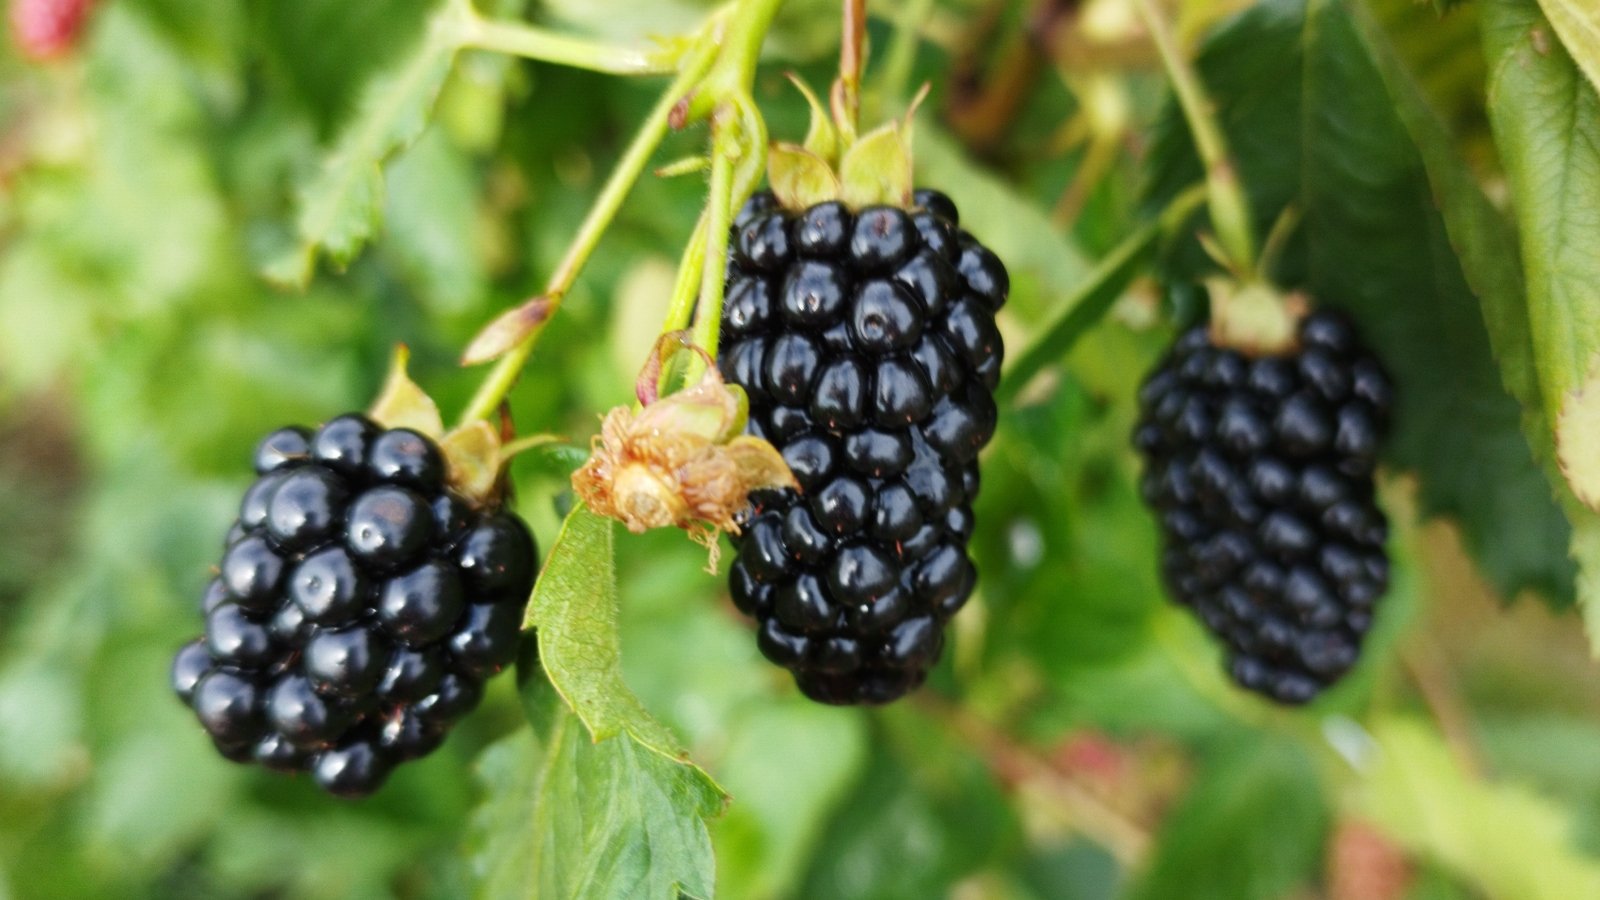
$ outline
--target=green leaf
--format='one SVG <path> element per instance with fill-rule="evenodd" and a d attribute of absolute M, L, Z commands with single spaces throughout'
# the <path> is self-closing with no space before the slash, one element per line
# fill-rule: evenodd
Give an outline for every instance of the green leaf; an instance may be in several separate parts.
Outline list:
<path fill-rule="evenodd" d="M 1365 817 L 1413 852 L 1433 860 L 1474 883 L 1489 897 L 1522 900 L 1556 900 L 1600 896 L 1600 860 L 1579 854 L 1572 845 L 1573 827 L 1567 811 L 1517 785 L 1482 783 L 1462 771 L 1440 738 L 1423 724 L 1398 718 L 1383 718 L 1372 725 L 1376 753 L 1356 802 Z"/>
<path fill-rule="evenodd" d="M 1268 0 L 1231 21 L 1205 46 L 1199 66 L 1222 116 L 1261 231 L 1292 203 L 1305 214 L 1299 236 L 1289 244 L 1276 277 L 1292 286 L 1305 288 L 1318 303 L 1346 308 L 1360 321 L 1365 336 L 1389 367 L 1398 385 L 1395 427 L 1386 452 L 1389 464 L 1419 476 L 1422 512 L 1456 518 L 1466 545 L 1494 586 L 1507 598 L 1531 588 L 1561 606 L 1573 597 L 1573 566 L 1563 553 L 1572 535 L 1520 432 L 1520 411 L 1501 383 L 1482 315 L 1441 214 L 1421 158 L 1389 99 L 1383 80 L 1356 34 L 1343 0 L 1321 0 L 1308 12 L 1300 0 Z M 1156 142 L 1152 192 L 1157 199 L 1169 198 L 1200 174 L 1188 139 L 1171 116 Z M 1173 276 L 1196 279 L 1211 267 L 1193 246 L 1170 263 Z"/>
<path fill-rule="evenodd" d="M 537 628 L 540 661 L 551 683 L 598 743 L 622 734 L 669 760 L 685 764 L 715 790 L 710 778 L 690 763 L 676 734 L 649 713 L 623 680 L 618 622 L 618 598 L 614 560 L 614 523 L 579 504 L 567 517 L 533 592 L 527 624 Z"/>
<path fill-rule="evenodd" d="M 299 193 L 298 246 L 269 264 L 266 276 L 277 283 L 303 288 L 309 281 L 319 252 L 325 252 L 338 267 L 348 265 L 380 226 L 384 197 L 383 165 L 390 157 L 415 141 L 426 127 L 431 109 L 453 64 L 456 46 L 445 27 L 431 27 L 412 52 L 369 82 L 356 115 L 347 122 L 317 174 L 301 186 Z"/>
<path fill-rule="evenodd" d="M 1292 894 L 1294 887 L 1317 876 L 1329 816 L 1319 792 L 1316 770 L 1301 748 L 1287 741 L 1252 737 L 1221 746 L 1161 829 L 1149 868 L 1128 895 L 1131 900 L 1164 900 L 1177 897 L 1193 900 L 1273 900 Z"/>
<path fill-rule="evenodd" d="M 723 796 L 693 768 L 675 764 L 626 737 L 590 742 L 577 718 L 556 700 L 545 698 L 540 733 L 524 730 L 488 749 L 479 762 L 479 777 L 488 798 L 474 816 L 471 836 L 477 897 L 493 900 L 508 898 L 640 898 L 644 900 L 675 900 L 680 894 L 709 899 L 714 891 L 714 865 L 705 820 L 721 810 Z"/>
<path fill-rule="evenodd" d="M 1592 87 L 1600 87 L 1600 6 L 1595 5 L 1589 0 L 1538 0 L 1540 5 L 1574 61 L 1581 67 Z"/>
<path fill-rule="evenodd" d="M 1557 464 L 1551 426 L 1536 371 L 1526 289 L 1516 232 L 1502 214 L 1493 206 L 1456 150 L 1448 130 L 1401 61 L 1377 22 L 1357 7 L 1354 22 L 1395 103 L 1395 109 L 1418 148 L 1453 245 L 1457 248 L 1465 276 L 1480 300 L 1491 344 L 1507 391 L 1522 404 L 1524 432 L 1574 530 L 1570 553 L 1584 574 L 1576 584 L 1593 643 L 1600 644 L 1600 595 L 1596 595 L 1594 578 L 1600 577 L 1600 553 L 1593 548 L 1600 534 L 1600 519 L 1573 496 Z"/>
<path fill-rule="evenodd" d="M 1600 282 L 1600 254 L 1593 248 L 1600 217 L 1600 99 L 1559 44 L 1549 39 L 1549 25 L 1531 0 L 1497 0 L 1485 6 L 1484 41 L 1492 72 L 1488 91 L 1491 121 L 1514 195 L 1521 234 L 1535 360 L 1548 418 L 1559 426 L 1559 413 L 1567 395 L 1578 388 L 1600 363 L 1600 302 L 1596 302 L 1595 285 Z"/>
<path fill-rule="evenodd" d="M 1527 410 L 1530 439 L 1543 458 L 1573 528 L 1570 549 L 1582 572 L 1577 584 L 1592 647 L 1600 648 L 1600 516 L 1578 503 L 1552 465 L 1562 441 L 1552 428 L 1562 421 L 1567 399 L 1600 358 L 1600 309 L 1592 294 L 1600 280 L 1600 264 L 1593 251 L 1596 204 L 1600 202 L 1600 101 L 1563 52 L 1533 37 L 1546 24 L 1531 3 L 1497 0 L 1484 6 L 1484 41 L 1491 62 L 1490 115 L 1507 174 L 1516 195 L 1525 283 L 1520 276 L 1514 287 L 1525 290 L 1525 313 L 1497 292 L 1485 293 L 1485 308 L 1497 333 L 1516 337 L 1501 354 L 1508 384 Z M 1502 239 L 1468 259 L 1514 259 Z M 1578 440 L 1569 434 L 1565 449 L 1570 454 Z"/>

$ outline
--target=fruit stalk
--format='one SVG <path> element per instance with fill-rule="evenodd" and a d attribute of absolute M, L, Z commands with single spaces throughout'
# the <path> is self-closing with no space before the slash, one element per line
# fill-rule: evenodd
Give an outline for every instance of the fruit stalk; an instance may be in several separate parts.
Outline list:
<path fill-rule="evenodd" d="M 678 75 L 662 94 L 614 170 L 579 229 L 565 256 L 547 284 L 545 295 L 551 304 L 547 317 L 555 315 L 563 298 L 580 272 L 669 129 L 674 111 L 694 84 L 706 74 L 716 57 L 717 41 L 704 39 L 686 56 Z M 534 331 L 501 357 L 477 391 L 460 418 L 463 423 L 490 417 L 516 382 L 530 354 L 539 331 Z"/>
<path fill-rule="evenodd" d="M 834 112 L 848 141 L 853 140 L 857 129 L 860 107 L 860 85 L 865 52 L 866 0 L 843 0 L 838 97 L 840 107 Z"/>
<path fill-rule="evenodd" d="M 1154 6 L 1153 0 L 1136 0 L 1135 5 L 1152 38 L 1194 139 L 1205 172 L 1212 223 L 1225 258 L 1223 262 L 1242 280 L 1253 280 L 1258 274 L 1256 243 L 1248 205 L 1224 135 L 1213 115 L 1213 106 L 1194 70 L 1181 55 L 1171 29 Z"/>

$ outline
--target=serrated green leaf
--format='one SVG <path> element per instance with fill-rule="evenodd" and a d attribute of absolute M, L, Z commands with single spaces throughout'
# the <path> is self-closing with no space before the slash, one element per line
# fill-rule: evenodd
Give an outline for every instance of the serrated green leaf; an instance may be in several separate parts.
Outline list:
<path fill-rule="evenodd" d="M 1499 334 L 1516 335 L 1515 356 L 1502 352 L 1502 367 L 1517 373 L 1507 381 L 1528 412 L 1530 437 L 1545 462 L 1573 528 L 1569 549 L 1580 570 L 1577 587 L 1592 648 L 1600 649 L 1600 516 L 1576 501 L 1553 466 L 1559 437 L 1553 433 L 1571 390 L 1582 382 L 1600 352 L 1600 299 L 1593 293 L 1600 282 L 1600 263 L 1593 251 L 1600 190 L 1600 108 L 1593 86 L 1585 82 L 1559 47 L 1539 47 L 1534 36 L 1546 24 L 1533 4 L 1524 0 L 1495 0 L 1484 7 L 1484 41 L 1491 62 L 1490 117 L 1517 203 L 1525 307 L 1519 308 L 1496 293 L 1485 295 L 1485 308 L 1499 310 L 1490 320 Z M 1498 246 L 1468 257 L 1489 260 L 1511 256 Z"/>
<path fill-rule="evenodd" d="M 1589 0 L 1539 0 L 1539 4 L 1555 29 L 1570 56 L 1584 72 L 1592 88 L 1600 88 L 1600 7 Z"/>
<path fill-rule="evenodd" d="M 368 84 L 356 115 L 345 125 L 317 174 L 299 189 L 298 247 L 268 264 L 266 276 L 277 283 L 303 288 L 309 281 L 319 253 L 325 253 L 337 266 L 346 266 L 380 227 L 384 197 L 383 163 L 418 138 L 425 129 L 431 108 L 454 62 L 456 46 L 443 27 L 430 28 L 412 51 Z"/>
<path fill-rule="evenodd" d="M 1342 0 L 1315 2 L 1309 14 L 1302 0 L 1268 0 L 1235 18 L 1207 43 L 1200 60 L 1201 72 L 1220 110 L 1261 231 L 1289 204 L 1304 211 L 1303 225 L 1275 275 L 1287 284 L 1306 288 L 1316 302 L 1349 309 L 1397 381 L 1397 408 L 1386 458 L 1392 465 L 1419 475 L 1422 511 L 1457 519 L 1467 547 L 1496 588 L 1507 598 L 1531 588 L 1561 606 L 1573 597 L 1573 566 L 1563 553 L 1571 534 L 1520 432 L 1520 411 L 1501 383 L 1482 316 L 1436 204 L 1424 165 L 1389 99 L 1382 79 L 1356 36 Z M 1154 152 L 1153 196 L 1164 200 L 1200 174 L 1186 134 L 1169 118 Z M 1210 266 L 1193 248 L 1170 263 L 1174 275 L 1194 279 Z"/>
<path fill-rule="evenodd" d="M 592 513 L 581 503 L 567 516 L 537 583 L 529 606 L 527 624 L 538 629 L 539 658 L 550 682 L 598 743 L 624 734 L 655 753 L 699 772 L 689 761 L 680 741 L 669 728 L 651 715 L 623 680 L 618 622 L 618 597 L 614 560 L 614 521 Z"/>
<path fill-rule="evenodd" d="M 1600 647 L 1600 595 L 1594 592 L 1595 577 L 1600 577 L 1600 552 L 1591 546 L 1600 532 L 1600 518 L 1573 497 L 1557 464 L 1551 426 L 1536 372 L 1526 290 L 1516 233 L 1504 216 L 1493 206 L 1454 147 L 1447 129 L 1390 45 L 1377 21 L 1357 9 L 1353 20 L 1390 93 L 1397 112 L 1417 146 L 1447 228 L 1469 283 L 1479 298 L 1492 347 L 1506 390 L 1522 404 L 1524 432 L 1574 530 L 1569 553 L 1580 569 L 1576 592 L 1584 611 L 1593 643 Z"/>
<path fill-rule="evenodd" d="M 1297 884 L 1314 879 L 1319 872 L 1323 840 L 1329 816 L 1318 788 L 1316 770 L 1301 748 L 1284 740 L 1250 738 L 1219 747 L 1181 803 L 1164 822 L 1148 869 L 1129 893 L 1130 900 L 1165 900 L 1181 896 L 1187 900 L 1275 900 L 1290 894 Z"/>
<path fill-rule="evenodd" d="M 538 898 L 675 900 L 681 895 L 710 899 L 714 890 L 714 866 L 705 820 L 721 810 L 722 795 L 694 769 L 676 764 L 625 736 L 595 743 L 587 738 L 579 721 L 556 700 L 548 700 L 542 733 L 524 730 L 490 748 L 480 760 L 478 775 L 488 797 L 473 818 L 475 896 L 487 900 Z"/>
<path fill-rule="evenodd" d="M 1515 785 L 1482 783 L 1463 772 L 1437 734 L 1418 722 L 1393 717 L 1377 720 L 1370 729 L 1376 745 L 1375 757 L 1356 800 L 1360 813 L 1411 851 L 1435 861 L 1472 882 L 1489 897 L 1510 900 L 1558 900 L 1600 896 L 1600 860 L 1580 854 L 1574 847 L 1571 816 L 1553 803 Z"/>
<path fill-rule="evenodd" d="M 1556 424 L 1564 399 L 1582 384 L 1600 361 L 1600 257 L 1593 244 L 1600 229 L 1600 99 L 1559 43 L 1550 40 L 1550 26 L 1531 0 L 1496 0 L 1485 4 L 1484 39 L 1492 70 L 1488 96 L 1491 120 L 1513 192 L 1522 238 L 1522 254 L 1535 362 L 1549 420 Z"/>

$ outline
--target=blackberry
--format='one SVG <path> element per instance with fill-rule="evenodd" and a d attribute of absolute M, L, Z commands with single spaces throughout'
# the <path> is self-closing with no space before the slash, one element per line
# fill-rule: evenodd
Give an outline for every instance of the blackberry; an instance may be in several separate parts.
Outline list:
<path fill-rule="evenodd" d="M 888 703 L 920 685 L 943 651 L 943 626 L 971 595 L 977 574 L 967 552 L 978 480 L 976 456 L 993 434 L 997 416 L 993 395 L 1004 351 L 993 317 L 1009 293 L 1007 272 L 995 256 L 960 228 L 955 205 L 936 191 L 917 191 L 913 210 L 871 205 L 854 213 L 838 202 L 824 202 L 799 212 L 782 209 L 771 193 L 756 194 L 735 220 L 719 364 L 725 377 L 750 395 L 749 431 L 775 444 L 803 489 L 756 492 L 738 538 L 729 582 L 735 605 L 758 622 L 758 645 L 768 659 L 792 671 L 800 690 L 816 701 L 835 704 Z"/>
<path fill-rule="evenodd" d="M 1373 472 L 1392 406 L 1392 385 L 1377 359 L 1362 345 L 1351 323 L 1335 312 L 1317 311 L 1302 319 L 1294 352 L 1252 358 L 1213 344 L 1203 324 L 1183 333 L 1141 388 L 1134 443 L 1147 462 L 1140 490 L 1158 515 L 1164 540 L 1161 574 L 1174 599 L 1191 609 L 1226 646 L 1230 674 L 1242 686 L 1287 704 L 1307 703 L 1355 664 L 1377 600 L 1388 587 L 1387 520 L 1375 502 Z"/>
<path fill-rule="evenodd" d="M 445 484 L 446 463 L 435 441 L 409 428 L 384 429 L 361 414 L 347 414 L 316 429 L 283 428 L 263 438 L 254 456 L 257 481 L 246 491 L 217 570 L 203 597 L 204 634 L 178 651 L 171 672 L 173 688 L 226 757 L 281 771 L 305 771 L 330 794 L 359 797 L 377 789 L 395 765 L 437 748 L 454 722 L 477 706 L 485 680 L 512 660 L 537 567 L 536 544 L 523 522 L 502 509 L 475 509 Z"/>

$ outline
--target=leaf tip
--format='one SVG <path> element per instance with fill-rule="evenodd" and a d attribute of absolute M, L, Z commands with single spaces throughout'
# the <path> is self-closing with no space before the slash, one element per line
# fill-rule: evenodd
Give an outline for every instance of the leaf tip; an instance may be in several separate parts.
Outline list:
<path fill-rule="evenodd" d="M 1561 472 L 1577 498 L 1592 510 L 1600 511 L 1600 363 L 1580 388 L 1567 396 L 1557 420 L 1555 431 L 1557 459 Z"/>

